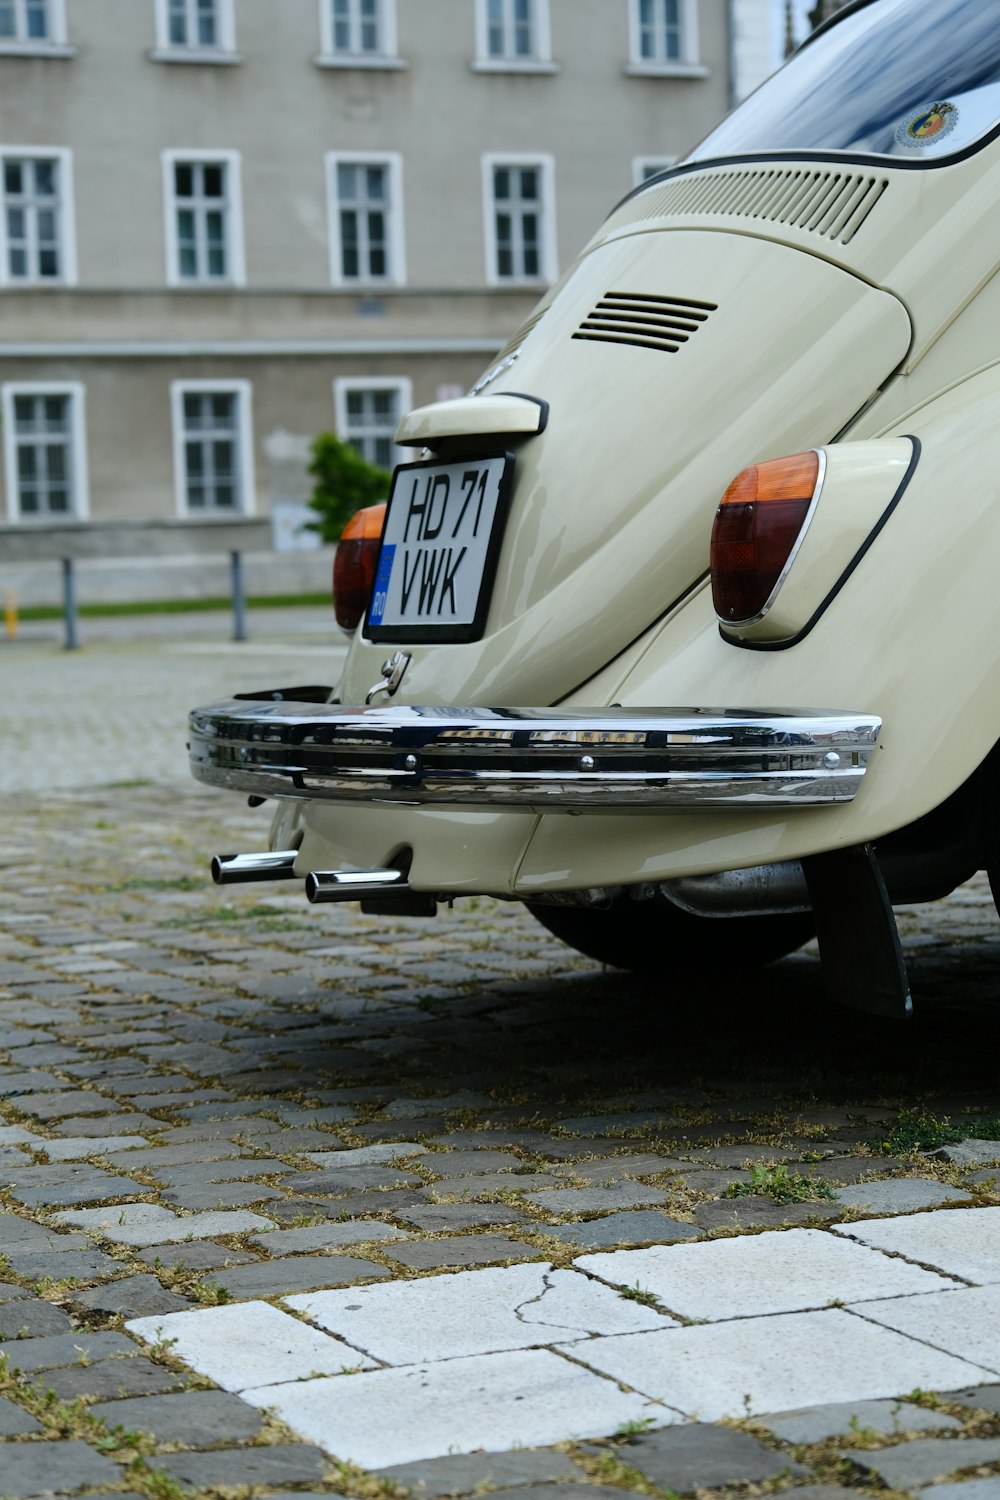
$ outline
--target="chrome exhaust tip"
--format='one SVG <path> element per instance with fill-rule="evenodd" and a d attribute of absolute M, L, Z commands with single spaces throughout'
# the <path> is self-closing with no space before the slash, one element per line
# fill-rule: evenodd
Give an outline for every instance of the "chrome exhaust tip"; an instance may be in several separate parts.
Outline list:
<path fill-rule="evenodd" d="M 305 881 L 305 893 L 309 902 L 313 904 L 343 901 L 359 901 L 369 897 L 395 896 L 408 894 L 410 889 L 405 873 L 398 869 L 371 869 L 363 870 L 313 871 L 307 874 Z"/>
<path fill-rule="evenodd" d="M 256 853 L 216 855 L 211 862 L 211 873 L 214 884 L 221 885 L 296 878 L 294 866 L 298 850 L 281 850 Z"/>

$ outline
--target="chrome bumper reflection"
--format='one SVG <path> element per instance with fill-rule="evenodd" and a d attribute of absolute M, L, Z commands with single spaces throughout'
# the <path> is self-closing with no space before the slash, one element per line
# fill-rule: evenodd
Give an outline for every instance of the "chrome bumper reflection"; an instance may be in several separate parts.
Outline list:
<path fill-rule="evenodd" d="M 202 782 L 253 793 L 295 798 L 418 804 L 619 811 L 693 807 L 802 807 L 850 802 L 858 790 L 881 728 L 878 716 L 840 712 L 714 709 L 510 709 L 388 706 L 370 708 L 280 700 L 271 692 L 194 710 L 190 716 L 192 773 Z"/>

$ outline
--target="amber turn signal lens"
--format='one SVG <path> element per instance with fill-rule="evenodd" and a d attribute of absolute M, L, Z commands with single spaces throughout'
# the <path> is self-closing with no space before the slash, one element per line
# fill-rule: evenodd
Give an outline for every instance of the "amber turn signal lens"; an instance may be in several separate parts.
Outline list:
<path fill-rule="evenodd" d="M 336 620 L 343 629 L 353 631 L 363 617 L 368 605 L 373 587 L 381 537 L 387 506 L 384 502 L 357 510 L 348 521 L 337 544 L 333 566 L 333 601 Z"/>
<path fill-rule="evenodd" d="M 769 603 L 798 541 L 816 490 L 820 466 L 819 453 L 812 451 L 754 465 L 741 472 L 727 488 L 714 519 L 710 550 L 713 599 L 717 615 L 723 622 L 742 623 L 758 617 Z"/>

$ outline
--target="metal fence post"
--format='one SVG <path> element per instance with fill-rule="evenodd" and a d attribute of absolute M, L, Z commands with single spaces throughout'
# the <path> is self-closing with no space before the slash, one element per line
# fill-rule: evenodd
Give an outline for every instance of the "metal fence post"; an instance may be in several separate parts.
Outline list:
<path fill-rule="evenodd" d="M 242 558 L 241 554 L 237 549 L 230 552 L 231 566 L 231 587 L 233 614 L 233 641 L 244 642 L 246 638 L 246 610 Z"/>
<path fill-rule="evenodd" d="M 63 557 L 62 562 L 63 584 L 63 606 L 65 630 L 64 646 L 66 650 L 78 649 L 76 584 L 73 557 Z"/>

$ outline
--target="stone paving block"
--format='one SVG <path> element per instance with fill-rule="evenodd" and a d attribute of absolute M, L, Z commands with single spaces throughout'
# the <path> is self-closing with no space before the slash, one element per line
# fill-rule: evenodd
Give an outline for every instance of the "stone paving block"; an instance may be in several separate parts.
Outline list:
<path fill-rule="evenodd" d="M 216 1445 L 221 1442 L 235 1443 L 257 1437 L 262 1425 L 262 1419 L 258 1411 L 234 1395 L 219 1391 L 201 1390 L 195 1391 L 107 1401 L 91 1407 L 92 1414 L 113 1429 L 118 1427 L 152 1434 L 160 1443 L 179 1444 L 186 1448 L 202 1448 Z"/>
<path fill-rule="evenodd" d="M 586 1256 L 575 1262 L 583 1270 L 619 1285 L 639 1286 L 655 1294 L 665 1307 L 682 1317 L 715 1320 L 733 1317 L 751 1317 L 828 1305 L 835 1299 L 848 1301 L 932 1291 L 948 1285 L 941 1277 L 816 1230 L 793 1229 L 780 1234 L 751 1236 Z M 843 1255 L 844 1247 L 855 1253 Z"/>
<path fill-rule="evenodd" d="M 433 1269 L 439 1267 L 483 1265 L 499 1262 L 546 1259 L 545 1252 L 503 1235 L 485 1234 L 481 1235 L 455 1235 L 442 1239 L 413 1242 L 404 1246 L 390 1248 L 385 1253 L 392 1259 L 413 1269 Z"/>
<path fill-rule="evenodd" d="M 816 1224 L 841 1217 L 844 1211 L 843 1205 L 820 1200 L 784 1205 L 780 1205 L 765 1197 L 750 1196 L 734 1200 L 715 1200 L 695 1206 L 694 1217 L 696 1224 L 704 1230 L 757 1228 L 780 1229 L 802 1226 L 811 1227 Z"/>
<path fill-rule="evenodd" d="M 835 1190 L 836 1200 L 850 1207 L 882 1213 L 907 1213 L 923 1209 L 936 1208 L 943 1204 L 971 1200 L 973 1195 L 964 1189 L 921 1178 L 895 1178 L 843 1187 Z"/>
<path fill-rule="evenodd" d="M 328 1149 L 309 1149 L 298 1153 L 325 1168 L 352 1168 L 365 1167 L 386 1163 L 392 1164 L 404 1159 L 427 1154 L 428 1148 L 420 1143 L 403 1141 L 356 1148 Z"/>
<path fill-rule="evenodd" d="M 89 1250 L 58 1249 L 50 1250 L 24 1249 L 13 1247 L 3 1252 L 16 1274 L 35 1280 L 50 1278 L 84 1284 L 102 1276 L 113 1274 L 120 1269 L 120 1262 L 103 1252 L 95 1249 Z M 77 1236 L 66 1236 L 73 1239 Z"/>
<path fill-rule="evenodd" d="M 125 1152 L 133 1148 L 145 1147 L 148 1143 L 146 1137 L 139 1135 L 125 1136 L 120 1135 L 107 1137 L 73 1137 L 52 1139 L 37 1143 L 52 1162 L 71 1161 L 93 1156 L 107 1157 L 111 1152 Z M 127 1158 L 123 1157 L 123 1164 L 127 1165 Z"/>
<path fill-rule="evenodd" d="M 25 1289 L 13 1283 L 0 1282 L 0 1305 L 21 1301 L 27 1298 L 29 1294 Z"/>
<path fill-rule="evenodd" d="M 275 1385 L 245 1393 L 245 1398 L 275 1411 L 300 1436 L 323 1445 L 331 1453 L 370 1468 L 382 1468 L 451 1453 L 529 1447 L 573 1438 L 611 1435 L 624 1421 L 642 1419 L 652 1411 L 645 1401 L 541 1348 L 446 1360 L 440 1363 Z"/>
<path fill-rule="evenodd" d="M 97 1453 L 84 1442 L 76 1440 L 4 1444 L 2 1483 L 5 1500 L 23 1500 L 27 1497 L 74 1494 L 83 1488 L 116 1485 L 121 1481 L 123 1471 L 120 1466 Z"/>
<path fill-rule="evenodd" d="M 933 1157 L 960 1166 L 995 1165 L 1000 1164 L 1000 1141 L 969 1138 L 959 1143 L 943 1146 L 931 1153 Z"/>
<path fill-rule="evenodd" d="M 341 1223 L 328 1223 L 294 1229 L 276 1230 L 270 1233 L 250 1236 L 250 1241 L 273 1256 L 280 1256 L 346 1246 L 367 1242 L 383 1242 L 412 1239 L 412 1235 L 392 1225 L 375 1220 L 352 1220 Z"/>
<path fill-rule="evenodd" d="M 90 1165 L 53 1164 L 48 1166 L 24 1169 L 7 1188 L 10 1197 L 28 1207 L 38 1207 L 71 1204 L 89 1204 L 105 1199 L 135 1196 L 137 1184 L 130 1178 L 113 1175 Z"/>
<path fill-rule="evenodd" d="M 324 1291 L 286 1298 L 287 1305 L 306 1315 L 313 1322 L 392 1365 L 515 1349 L 565 1340 L 560 1328 L 575 1328 L 582 1337 L 615 1328 L 623 1333 L 660 1324 L 659 1315 L 572 1271 L 554 1273 L 551 1267 L 539 1264 L 461 1272 L 346 1291 Z"/>
<path fill-rule="evenodd" d="M 0 1398 L 0 1440 L 12 1437 L 43 1431 L 42 1424 L 21 1407 L 5 1398 Z M 2 1457 L 0 1457 L 0 1469 L 2 1469 Z"/>
<path fill-rule="evenodd" d="M 958 1287 L 951 1291 L 859 1304 L 855 1311 L 876 1323 L 977 1363 L 1000 1376 L 1000 1285 L 993 1284 L 982 1287 Z"/>
<path fill-rule="evenodd" d="M 43 1391 L 52 1390 L 61 1401 L 71 1401 L 84 1397 L 95 1400 L 113 1400 L 118 1398 L 159 1394 L 183 1389 L 187 1382 L 182 1376 L 153 1361 L 138 1356 L 126 1359 L 122 1358 L 102 1360 L 90 1365 L 80 1365 L 44 1371 L 34 1378 L 35 1388 Z"/>
<path fill-rule="evenodd" d="M 832 1437 L 852 1437 L 864 1430 L 890 1436 L 913 1431 L 954 1430 L 962 1426 L 956 1418 L 903 1400 L 888 1400 L 882 1399 L 831 1404 L 756 1417 L 755 1421 L 786 1442 L 797 1444 L 811 1444 Z"/>
<path fill-rule="evenodd" d="M 667 1159 L 651 1153 L 637 1153 L 633 1152 L 581 1161 L 575 1161 L 563 1169 L 575 1177 L 597 1186 L 618 1181 L 623 1177 L 635 1179 L 661 1174 L 671 1169 Z"/>
<path fill-rule="evenodd" d="M 262 1296 L 269 1297 L 321 1287 L 350 1285 L 363 1280 L 381 1280 L 389 1278 L 390 1272 L 381 1265 L 360 1257 L 341 1255 L 317 1256 L 303 1255 L 261 1262 L 232 1269 L 218 1270 L 211 1279 L 232 1296 L 238 1298 Z"/>
<path fill-rule="evenodd" d="M 1000 1414 L 1000 1385 L 985 1385 L 943 1394 L 944 1398 L 962 1405 L 966 1405 L 972 1408 L 994 1412 Z"/>
<path fill-rule="evenodd" d="M 23 1144 L 38 1146 L 44 1144 L 45 1138 L 23 1126 L 5 1125 L 0 1127 L 0 1145 L 5 1146 Z M 0 1081 L 0 1090 L 5 1096 L 7 1092 L 5 1085 Z"/>
<path fill-rule="evenodd" d="M 379 1477 L 402 1486 L 413 1492 L 416 1500 L 436 1500 L 440 1497 L 481 1493 L 484 1488 L 517 1487 L 578 1478 L 581 1473 L 565 1454 L 554 1448 L 518 1449 L 507 1452 L 458 1454 L 399 1465 L 381 1470 Z M 558 1495 L 550 1498 L 557 1500 L 565 1494 L 561 1486 Z"/>
<path fill-rule="evenodd" d="M 155 1276 L 140 1274 L 109 1282 L 99 1287 L 76 1294 L 74 1300 L 80 1307 L 110 1316 L 138 1317 L 182 1310 L 189 1306 L 187 1299 L 163 1288 Z"/>
<path fill-rule="evenodd" d="M 961 1438 L 952 1440 L 927 1438 L 919 1439 L 874 1451 L 844 1448 L 841 1453 L 868 1473 L 877 1475 L 890 1488 L 907 1490 L 930 1485 L 962 1469 L 1000 1462 L 1000 1439 Z"/>
<path fill-rule="evenodd" d="M 976 1479 L 969 1479 L 948 1484 L 938 1484 L 934 1486 L 934 1500 L 1000 1500 L 1000 1474 Z"/>
<path fill-rule="evenodd" d="M 423 1186 L 423 1180 L 391 1167 L 385 1168 L 376 1166 L 294 1173 L 287 1169 L 288 1174 L 283 1180 L 283 1187 L 297 1194 L 317 1194 L 337 1197 L 350 1194 L 379 1193 L 396 1189 L 419 1188 Z"/>
<path fill-rule="evenodd" d="M 137 1258 L 156 1269 L 160 1267 L 175 1268 L 181 1267 L 188 1270 L 214 1270 L 220 1268 L 256 1263 L 256 1257 L 241 1250 L 229 1249 L 216 1244 L 211 1239 L 170 1244 L 157 1244 L 140 1249 L 136 1253 Z"/>
<path fill-rule="evenodd" d="M 644 1207 L 667 1202 L 669 1195 L 664 1190 L 621 1181 L 609 1187 L 566 1188 L 526 1193 L 526 1200 L 547 1211 L 560 1214 L 569 1213 L 583 1214 L 615 1209 Z"/>
<path fill-rule="evenodd" d="M 136 1344 L 117 1332 L 95 1332 L 79 1329 L 68 1334 L 31 1338 L 18 1341 L 15 1360 L 10 1363 L 26 1373 L 57 1368 L 105 1358 L 125 1358 L 137 1355 L 140 1351 Z"/>
<path fill-rule="evenodd" d="M 731 1483 L 757 1483 L 787 1473 L 798 1478 L 811 1472 L 784 1454 L 771 1451 L 750 1434 L 729 1428 L 695 1423 L 674 1426 L 637 1436 L 620 1450 L 619 1457 L 628 1467 L 636 1469 L 654 1484 L 679 1494 L 696 1490 L 715 1489 Z"/>
<path fill-rule="evenodd" d="M 375 1361 L 347 1344 L 318 1331 L 264 1302 L 247 1302 L 135 1320 L 125 1326 L 137 1337 L 152 1343 L 160 1339 L 169 1340 L 171 1352 L 198 1373 L 207 1376 L 226 1391 L 237 1392 L 268 1382 L 296 1381 L 317 1374 L 339 1375 L 345 1368 L 372 1368 Z"/>
<path fill-rule="evenodd" d="M 225 1211 L 243 1207 L 263 1205 L 267 1207 L 273 1201 L 287 1201 L 280 1191 L 260 1183 L 231 1183 L 227 1182 L 198 1188 L 186 1188 L 166 1189 L 160 1195 L 164 1204 L 194 1212 Z"/>
<path fill-rule="evenodd" d="M 163 1122 L 142 1112 L 120 1109 L 116 1113 L 87 1116 L 83 1115 L 50 1121 L 50 1128 L 58 1135 L 73 1139 L 87 1135 L 101 1138 L 114 1134 L 154 1133 L 162 1127 Z"/>
<path fill-rule="evenodd" d="M 484 1150 L 468 1151 L 436 1152 L 426 1155 L 420 1165 L 436 1176 L 444 1179 L 496 1173 L 510 1173 L 516 1176 L 530 1177 L 534 1174 L 527 1169 L 523 1160 L 510 1152 Z"/>
<path fill-rule="evenodd" d="M 548 1172 L 536 1172 L 521 1174 L 505 1171 L 497 1173 L 470 1174 L 454 1178 L 442 1178 L 422 1190 L 422 1196 L 428 1201 L 438 1201 L 443 1198 L 452 1198 L 464 1201 L 482 1198 L 489 1194 L 510 1193 L 527 1194 L 531 1191 L 551 1188 L 556 1190 L 564 1186 L 565 1177 Z"/>
<path fill-rule="evenodd" d="M 954 1384 L 954 1370 L 964 1362 L 879 1327 L 838 1308 L 815 1312 L 782 1314 L 768 1318 L 766 1325 L 752 1318 L 557 1345 L 574 1358 L 679 1411 L 705 1422 L 803 1406 L 884 1397 L 915 1388 L 938 1389 Z"/>
<path fill-rule="evenodd" d="M 328 1467 L 327 1460 L 318 1448 L 301 1445 L 274 1445 L 202 1453 L 196 1452 L 159 1455 L 151 1462 L 152 1469 L 164 1471 L 181 1484 L 198 1491 L 214 1487 L 218 1488 L 308 1482 L 323 1479 Z"/>
<path fill-rule="evenodd" d="M 143 1247 L 164 1242 L 178 1242 L 190 1239 L 210 1238 L 216 1235 L 234 1235 L 269 1227 L 274 1221 L 245 1210 L 208 1212 L 181 1217 L 163 1206 L 142 1204 L 108 1209 L 84 1210 L 79 1213 L 59 1214 L 53 1216 L 59 1221 L 77 1224 L 118 1244 Z M 122 1218 L 123 1212 L 142 1208 L 150 1211 L 141 1215 L 134 1213 Z"/>
<path fill-rule="evenodd" d="M 53 1335 L 65 1332 L 72 1327 L 71 1318 L 61 1309 L 39 1298 L 0 1305 L 0 1341 L 19 1340 L 23 1338 Z"/>
<path fill-rule="evenodd" d="M 113 1114 L 116 1110 L 116 1102 L 91 1091 L 62 1090 L 57 1092 L 41 1093 L 32 1093 L 29 1107 L 31 1116 L 43 1122 L 52 1122 L 76 1116 Z"/>
<path fill-rule="evenodd" d="M 590 1250 L 604 1249 L 619 1245 L 650 1243 L 669 1244 L 686 1240 L 696 1240 L 702 1238 L 701 1231 L 695 1225 L 671 1219 L 661 1212 L 651 1210 L 615 1213 L 602 1218 L 559 1225 L 546 1225 L 540 1231 L 567 1244 Z"/>
<path fill-rule="evenodd" d="M 1000 1282 L 1000 1256 L 997 1251 L 1000 1228 L 1000 1207 L 941 1209 L 934 1213 L 899 1219 L 871 1219 L 835 1227 L 834 1232 L 851 1238 L 861 1243 L 935 1267 L 943 1272 L 979 1284 Z"/>
<path fill-rule="evenodd" d="M 443 1230 L 457 1231 L 476 1227 L 517 1225 L 525 1223 L 529 1216 L 522 1210 L 507 1204 L 446 1203 L 438 1204 L 428 1202 L 416 1207 L 395 1211 L 397 1216 L 421 1229 L 434 1233 Z M 547 1227 L 545 1233 L 552 1232 Z"/>

